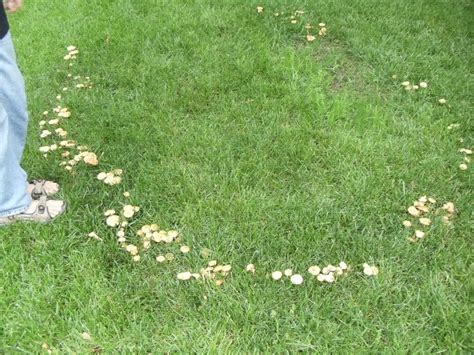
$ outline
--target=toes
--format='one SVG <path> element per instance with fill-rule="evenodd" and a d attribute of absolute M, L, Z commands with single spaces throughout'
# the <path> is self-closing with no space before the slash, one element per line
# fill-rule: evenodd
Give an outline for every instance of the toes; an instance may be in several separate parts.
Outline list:
<path fill-rule="evenodd" d="M 65 203 L 64 201 L 54 200 L 48 200 L 47 202 L 47 206 L 49 213 L 52 218 L 54 218 L 61 214 L 63 211 L 65 207 Z"/>
<path fill-rule="evenodd" d="M 58 192 L 59 190 L 59 186 L 57 183 L 49 181 L 47 181 L 44 185 L 44 187 L 45 191 L 49 194 L 54 194 Z"/>
<path fill-rule="evenodd" d="M 27 193 L 31 194 L 35 191 L 37 183 L 41 185 L 41 187 L 37 189 L 43 193 L 41 194 L 47 194 L 45 195 L 50 196 L 55 194 L 60 191 L 59 190 L 59 186 L 57 183 L 50 181 L 45 181 L 43 180 L 39 181 L 35 181 L 31 183 L 30 182 L 27 188 Z"/>

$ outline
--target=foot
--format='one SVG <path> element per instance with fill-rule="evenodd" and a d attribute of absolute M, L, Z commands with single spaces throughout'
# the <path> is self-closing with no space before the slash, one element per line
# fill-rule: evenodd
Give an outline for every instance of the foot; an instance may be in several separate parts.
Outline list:
<path fill-rule="evenodd" d="M 66 204 L 64 201 L 56 200 L 47 200 L 47 198 L 43 196 L 37 200 L 33 200 L 26 210 L 22 213 L 15 215 L 7 217 L 0 217 L 0 226 L 13 223 L 17 221 L 25 221 L 32 222 L 45 223 L 50 221 L 58 217 L 64 212 L 66 208 Z"/>
<path fill-rule="evenodd" d="M 32 197 L 32 198 L 36 200 L 43 196 L 47 196 L 45 197 L 51 196 L 55 194 L 59 191 L 59 185 L 56 183 L 51 181 L 43 180 L 34 180 L 34 181 L 28 184 L 27 191 Z"/>

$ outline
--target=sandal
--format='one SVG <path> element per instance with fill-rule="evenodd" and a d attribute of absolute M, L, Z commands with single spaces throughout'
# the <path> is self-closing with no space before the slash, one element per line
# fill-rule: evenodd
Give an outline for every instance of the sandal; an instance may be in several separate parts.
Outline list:
<path fill-rule="evenodd" d="M 54 219 L 63 214 L 66 208 L 66 202 L 57 200 L 48 200 L 44 195 L 38 199 L 32 201 L 30 205 L 25 212 L 15 215 L 7 217 L 0 217 L 0 226 L 10 224 L 18 221 L 31 222 L 45 223 L 49 222 Z"/>
<path fill-rule="evenodd" d="M 33 200 L 37 200 L 41 198 L 43 196 L 47 196 L 45 197 L 51 196 L 55 194 L 59 191 L 59 185 L 56 183 L 51 181 L 43 180 L 33 180 L 33 182 L 30 182 L 27 189 L 27 192 L 30 193 Z"/>

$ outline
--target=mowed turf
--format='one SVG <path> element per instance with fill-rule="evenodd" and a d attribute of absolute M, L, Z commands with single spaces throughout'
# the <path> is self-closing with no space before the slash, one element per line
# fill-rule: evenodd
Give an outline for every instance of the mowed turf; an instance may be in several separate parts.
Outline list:
<path fill-rule="evenodd" d="M 314 352 L 351 353 L 409 352 L 472 352 L 472 167 L 462 172 L 458 166 L 464 157 L 457 150 L 473 146 L 472 93 L 472 1 L 265 1 L 131 1 L 27 0 L 23 11 L 10 17 L 19 62 L 25 77 L 31 122 L 23 165 L 32 178 L 51 178 L 62 184 L 61 196 L 69 202 L 68 214 L 49 225 L 17 225 L 0 229 L 0 349 L 4 352 L 40 352 L 43 342 L 56 352 L 84 352 L 101 349 L 105 352 Z M 135 264 L 118 246 L 114 232 L 104 225 L 103 211 L 127 203 L 122 191 L 131 191 L 130 201 L 142 209 L 135 226 L 155 222 L 165 229 L 177 229 L 192 252 L 171 263 L 158 264 L 152 251 Z M 38 125 L 44 111 L 56 107 L 59 92 L 74 115 L 63 126 L 72 138 L 101 154 L 98 168 L 79 166 L 74 177 L 58 165 L 59 159 L 43 159 L 38 149 L 43 143 Z M 406 208 L 421 195 L 435 196 L 439 203 L 452 201 L 458 210 L 451 226 L 435 222 L 422 242 L 408 243 L 402 221 L 407 218 Z M 204 247 L 211 250 L 210 258 L 233 265 L 233 272 L 222 288 L 203 282 L 178 282 L 177 272 L 198 269 L 208 261 L 199 254 Z M 81 53 L 71 73 L 90 77 L 95 88 L 63 94 L 68 68 L 62 58 L 67 45 L 76 45 Z M 319 284 L 305 271 L 312 265 L 335 264 L 342 260 L 352 266 L 352 273 L 333 284 Z M 290 268 L 306 277 L 302 286 L 270 280 L 268 272 Z M 123 184 L 109 187 L 94 179 L 98 172 L 116 168 L 124 169 Z M 325 22 L 329 34 L 308 44 L 304 23 Z M 400 82 L 429 82 L 426 90 L 406 93 Z M 364 261 L 378 266 L 381 272 L 373 279 L 361 273 Z M 296 10 L 306 11 L 294 25 L 288 17 Z M 255 276 L 242 271 L 250 261 L 257 267 Z M 86 236 L 93 230 L 104 239 L 103 244 Z M 89 332 L 93 341 L 83 341 L 81 332 Z M 458 129 L 446 129 L 452 122 L 461 124 Z M 264 13 L 257 14 L 256 5 L 264 6 Z M 437 103 L 442 96 L 448 104 Z"/>

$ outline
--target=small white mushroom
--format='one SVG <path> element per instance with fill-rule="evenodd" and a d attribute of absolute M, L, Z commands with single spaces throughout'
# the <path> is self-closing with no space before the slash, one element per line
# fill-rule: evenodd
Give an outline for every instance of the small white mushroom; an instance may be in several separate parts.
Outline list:
<path fill-rule="evenodd" d="M 413 216 L 415 217 L 419 217 L 421 213 L 420 212 L 415 206 L 410 206 L 408 209 L 408 213 Z"/>
<path fill-rule="evenodd" d="M 317 265 L 313 265 L 308 268 L 308 272 L 313 275 L 316 276 L 320 274 L 321 270 Z"/>
<path fill-rule="evenodd" d="M 212 260 L 208 262 L 208 266 L 213 267 L 217 265 L 217 261 L 216 260 Z"/>
<path fill-rule="evenodd" d="M 431 225 L 432 222 L 431 221 L 429 218 L 420 218 L 419 221 L 422 225 L 428 226 Z"/>
<path fill-rule="evenodd" d="M 330 273 L 327 275 L 326 274 L 325 280 L 326 282 L 333 283 L 335 280 L 334 274 L 332 272 Z"/>
<path fill-rule="evenodd" d="M 272 272 L 271 276 L 273 280 L 280 280 L 282 277 L 283 276 L 281 271 L 276 271 Z"/>
<path fill-rule="evenodd" d="M 291 276 L 290 280 L 292 284 L 297 285 L 301 285 L 303 282 L 303 278 L 302 276 L 298 274 L 295 274 Z"/>
<path fill-rule="evenodd" d="M 132 255 L 134 256 L 138 254 L 138 250 L 137 246 L 133 245 L 134 244 L 130 244 L 125 247 L 126 251 L 127 251 Z"/>
<path fill-rule="evenodd" d="M 193 275 L 189 272 L 182 272 L 177 274 L 177 279 L 182 281 L 189 280 L 192 276 Z"/>
<path fill-rule="evenodd" d="M 442 209 L 446 210 L 447 212 L 451 214 L 455 212 L 455 208 L 453 203 L 451 202 L 447 202 L 443 205 Z"/>
<path fill-rule="evenodd" d="M 255 265 L 253 264 L 248 264 L 246 267 L 246 271 L 249 272 L 255 273 Z"/>
<path fill-rule="evenodd" d="M 106 220 L 106 224 L 111 227 L 116 227 L 120 222 L 120 217 L 117 215 L 109 215 Z"/>
<path fill-rule="evenodd" d="M 425 234 L 423 231 L 417 230 L 415 232 L 415 237 L 420 239 L 423 238 L 424 238 Z"/>
<path fill-rule="evenodd" d="M 223 265 L 222 268 L 222 272 L 227 273 L 232 269 L 231 265 L 227 264 L 229 265 Z"/>
<path fill-rule="evenodd" d="M 369 264 L 364 264 L 364 268 L 363 271 L 365 275 L 370 276 L 375 276 L 377 275 L 379 270 L 378 269 L 377 267 L 368 265 Z"/>
<path fill-rule="evenodd" d="M 107 174 L 105 172 L 101 172 L 97 175 L 97 179 L 102 181 L 103 180 L 107 177 Z"/>
<path fill-rule="evenodd" d="M 81 338 L 86 341 L 91 341 L 92 339 L 92 338 L 89 333 L 85 332 L 84 332 L 81 334 Z"/>
<path fill-rule="evenodd" d="M 135 210 L 133 206 L 131 205 L 125 205 L 123 208 L 123 213 L 124 217 L 129 218 L 133 217 L 134 213 L 135 215 Z"/>

